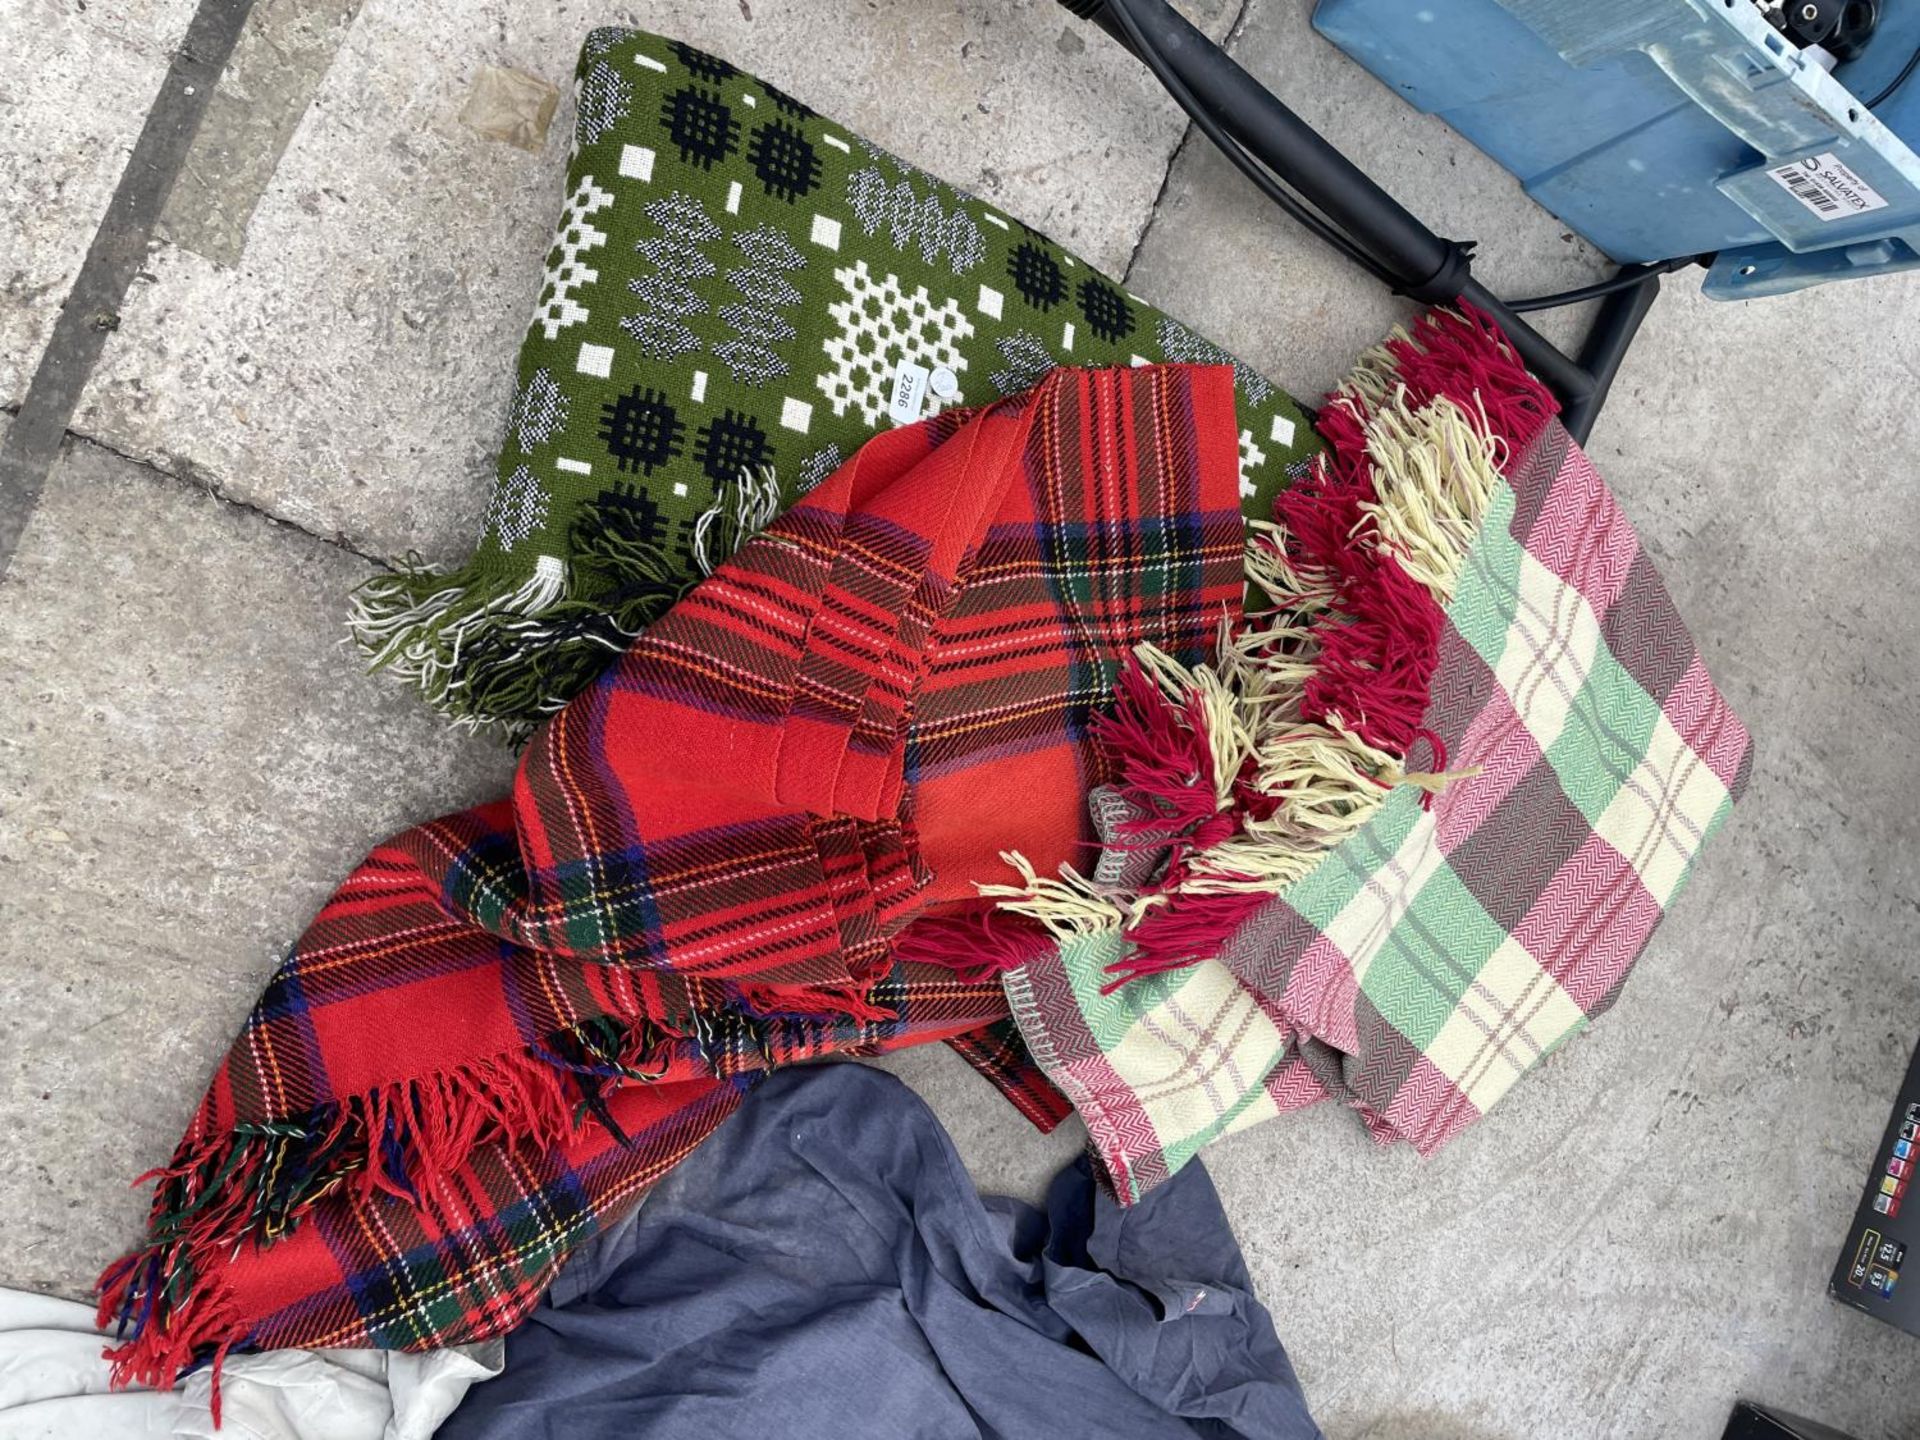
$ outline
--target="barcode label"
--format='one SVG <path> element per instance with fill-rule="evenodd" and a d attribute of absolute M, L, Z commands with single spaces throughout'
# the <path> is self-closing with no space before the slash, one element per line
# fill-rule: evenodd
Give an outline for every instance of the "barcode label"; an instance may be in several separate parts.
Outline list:
<path fill-rule="evenodd" d="M 1824 222 L 1841 220 L 1885 207 L 1889 202 L 1831 152 L 1773 167 L 1766 172 L 1771 178 Z"/>
<path fill-rule="evenodd" d="M 1790 191 L 1825 217 L 1840 213 L 1841 207 L 1839 201 L 1821 186 L 1799 174 L 1790 173 L 1780 176 Z"/>

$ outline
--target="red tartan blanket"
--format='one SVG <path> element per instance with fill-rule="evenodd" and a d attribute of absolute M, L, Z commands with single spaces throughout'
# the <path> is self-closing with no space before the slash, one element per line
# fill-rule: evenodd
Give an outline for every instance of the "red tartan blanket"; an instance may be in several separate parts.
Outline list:
<path fill-rule="evenodd" d="M 571 1249 L 624 1209 L 728 1114 L 742 1089 L 774 1064 L 943 1039 L 1026 1085 L 1001 989 L 895 956 L 905 926 L 1003 872 L 1003 849 L 1057 866 L 1081 852 L 1087 790 L 1102 779 L 1088 730 L 1128 652 L 1143 641 L 1196 663 L 1240 601 L 1243 555 L 1231 370 L 1175 366 L 1056 372 L 1026 397 L 882 435 L 693 592 L 534 739 L 510 799 L 416 827 L 375 850 L 323 910 L 266 987 L 157 1185 L 146 1244 L 102 1275 L 102 1320 L 122 1327 L 117 1377 L 168 1385 L 181 1368 L 236 1345 L 428 1347 L 496 1335 L 522 1319 Z"/>

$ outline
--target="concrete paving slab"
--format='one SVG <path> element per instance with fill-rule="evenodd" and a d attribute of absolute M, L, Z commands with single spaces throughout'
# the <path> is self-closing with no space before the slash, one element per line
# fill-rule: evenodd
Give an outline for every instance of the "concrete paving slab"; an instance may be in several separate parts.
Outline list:
<path fill-rule="evenodd" d="M 235 167 L 232 200 L 196 180 L 192 193 L 218 213 L 203 226 L 172 213 L 168 225 L 187 242 L 158 250 L 75 425 L 78 431 L 322 533 L 342 533 L 371 554 L 461 558 L 477 533 L 510 384 L 513 355 L 533 301 L 559 200 L 572 105 L 565 101 L 537 155 L 485 136 L 460 120 L 478 76 L 500 66 L 567 89 L 577 49 L 590 25 L 628 22 L 683 37 L 758 72 L 899 153 L 995 199 L 1112 271 L 1125 268 L 1182 129 L 1179 115 L 1126 56 L 1083 42 L 1079 26 L 1049 0 L 939 8 L 907 0 L 751 0 L 733 5 L 677 0 L 636 11 L 540 5 L 527 0 L 371 0 L 333 40 L 331 63 L 264 191 L 253 164 Z M 1195 16 L 1221 34 L 1234 9 L 1228 0 L 1198 0 Z M 277 135 L 266 122 L 234 125 L 241 145 Z M 247 216 L 241 248 L 230 220 Z M 286 6 L 255 12 L 263 26 Z"/>
<path fill-rule="evenodd" d="M 1903 593 L 1920 566 L 1910 515 L 1919 496 L 1920 414 L 1910 402 L 1920 365 L 1920 277 L 1895 277 L 1732 306 L 1706 301 L 1686 274 L 1671 280 L 1594 433 L 1592 449 L 1662 567 L 1719 680 L 1756 736 L 1753 786 L 1614 1010 L 1520 1085 L 1485 1122 L 1431 1162 L 1373 1148 L 1348 1115 L 1315 1112 L 1228 1139 L 1206 1157 L 1327 1433 L 1381 1440 L 1485 1440 L 1513 1436 L 1717 1435 L 1736 1394 L 1823 1419 L 1867 1440 L 1920 1434 L 1912 1338 L 1828 1301 L 1824 1291 L 1912 1044 L 1920 991 L 1912 940 L 1920 898 L 1919 615 Z M 1273 216 L 1202 144 L 1181 153 L 1129 283 L 1142 294 L 1206 327 L 1303 396 L 1323 392 L 1389 323 L 1412 313 Z M 1583 284 L 1597 263 L 1499 171 L 1442 126 L 1409 110 L 1309 31 L 1306 5 L 1253 0 L 1239 57 L 1443 233 L 1487 241 L 1485 274 L 1509 295 Z"/>
<path fill-rule="evenodd" d="M 217 1060 L 284 949 L 367 848 L 408 823 L 504 792 L 512 771 L 506 751 L 450 732 L 337 644 L 340 597 L 371 570 L 366 561 L 82 443 L 63 454 L 0 594 L 0 1125 L 9 1162 L 0 1169 L 0 1283 L 79 1296 L 114 1252 L 137 1238 L 143 1203 L 127 1182 L 170 1152 Z"/>
<path fill-rule="evenodd" d="M 256 0 L 219 79 L 160 219 L 160 236 L 219 265 L 233 266 L 242 254 L 253 209 L 273 175 L 353 19 L 356 0 Z"/>
<path fill-rule="evenodd" d="M 195 0 L 100 0 L 81 6 L 66 0 L 0 0 L 0 34 L 7 38 L 0 60 L 0 215 L 6 216 L 0 256 L 0 408 L 18 407 L 63 300 L 72 284 L 168 65 L 169 56 L 193 13 Z"/>
<path fill-rule="evenodd" d="M 943 1044 L 901 1051 L 872 1062 L 900 1077 L 918 1092 L 951 1135 L 977 1187 L 986 1195 L 1012 1195 L 1038 1204 L 1051 1178 L 1086 1148 L 1087 1134 L 1077 1116 L 1069 1116 L 1051 1134 L 1042 1136 L 988 1082 Z"/>

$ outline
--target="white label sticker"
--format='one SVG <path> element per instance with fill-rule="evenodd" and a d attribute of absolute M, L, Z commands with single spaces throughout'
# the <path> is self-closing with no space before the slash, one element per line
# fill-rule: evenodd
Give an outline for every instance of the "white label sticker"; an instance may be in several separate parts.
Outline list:
<path fill-rule="evenodd" d="M 1885 207 L 1889 202 L 1835 155 L 1828 151 L 1802 161 L 1796 161 L 1770 168 L 1767 174 L 1824 222 L 1841 220 Z"/>
<path fill-rule="evenodd" d="M 893 379 L 888 410 L 889 417 L 897 424 L 907 424 L 919 420 L 928 388 L 930 376 L 928 369 L 912 361 L 903 359 L 899 362 Z"/>

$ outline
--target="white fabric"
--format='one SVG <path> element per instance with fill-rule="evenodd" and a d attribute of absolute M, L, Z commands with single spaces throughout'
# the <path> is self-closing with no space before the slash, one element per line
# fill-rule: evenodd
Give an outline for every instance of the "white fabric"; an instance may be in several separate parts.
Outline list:
<path fill-rule="evenodd" d="M 420 1354 L 358 1350 L 288 1351 L 228 1357 L 222 1372 L 223 1424 L 216 1437 L 209 1410 L 210 1377 L 204 1368 L 167 1393 L 140 1389 L 109 1393 L 109 1369 L 89 1306 L 0 1287 L 0 1440 L 428 1440 L 476 1382 L 500 1374 L 504 1353 L 500 1340 Z"/>

